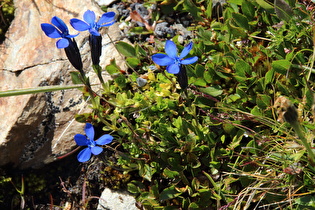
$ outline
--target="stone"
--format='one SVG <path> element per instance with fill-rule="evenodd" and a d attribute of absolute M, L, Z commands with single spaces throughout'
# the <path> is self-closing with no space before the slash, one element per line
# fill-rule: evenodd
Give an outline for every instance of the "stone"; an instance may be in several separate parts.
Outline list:
<path fill-rule="evenodd" d="M 101 6 L 108 6 L 115 2 L 117 0 L 96 0 L 97 3 Z"/>
<path fill-rule="evenodd" d="M 118 191 L 114 191 L 108 188 L 105 188 L 101 195 L 100 199 L 99 200 L 99 204 L 97 210 L 137 210 L 140 209 L 136 207 L 136 201 L 134 197 L 129 194 L 125 192 Z"/>
<path fill-rule="evenodd" d="M 78 89 L 58 91 L 0 98 L 0 117 L 1 121 L 0 128 L 0 166 L 11 164 L 20 168 L 37 167 L 55 160 L 57 156 L 63 155 L 71 151 L 76 146 L 73 137 L 76 133 L 83 133 L 84 124 L 76 122 L 74 118 L 75 114 L 89 112 L 88 104 L 82 98 L 82 94 Z M 6 39 L 0 46 L 0 91 L 37 87 L 51 85 L 72 85 L 69 71 L 75 71 L 66 57 L 64 50 L 55 48 L 56 39 L 51 39 L 44 34 L 40 27 L 40 23 L 50 23 L 52 16 L 59 16 L 68 26 L 71 34 L 78 33 L 69 24 L 70 18 L 77 18 L 82 19 L 84 12 L 89 9 L 95 12 L 98 17 L 103 13 L 98 5 L 92 1 L 67 0 L 67 4 L 62 0 L 47 1 L 39 0 L 15 0 L 14 4 L 16 8 L 15 17 L 6 35 Z M 91 67 L 89 45 L 87 41 L 88 32 L 82 32 L 76 39 L 79 47 L 86 72 L 91 79 L 91 84 L 100 84 Z M 114 58 L 124 69 L 123 59 L 115 49 L 107 35 L 103 33 L 103 49 L 100 66 L 104 67 Z M 109 28 L 108 33 L 112 40 L 116 41 L 121 39 L 121 33 L 116 23 Z M 105 79 L 109 79 L 109 75 L 104 75 Z"/>

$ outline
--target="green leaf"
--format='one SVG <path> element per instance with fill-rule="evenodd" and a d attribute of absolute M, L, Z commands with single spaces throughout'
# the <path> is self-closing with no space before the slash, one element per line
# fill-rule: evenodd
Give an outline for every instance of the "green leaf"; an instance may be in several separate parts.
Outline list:
<path fill-rule="evenodd" d="M 247 17 L 239 13 L 232 13 L 232 17 L 233 17 L 235 22 L 236 22 L 238 26 L 243 28 L 247 30 L 250 30 L 250 27 L 248 23 L 248 19 L 246 18 Z"/>
<path fill-rule="evenodd" d="M 277 72 L 281 74 L 286 75 L 291 65 L 291 62 L 287 60 L 275 60 L 277 61 L 273 61 L 272 64 L 272 68 Z"/>
<path fill-rule="evenodd" d="M 120 41 L 116 43 L 116 47 L 118 51 L 122 54 L 127 57 L 136 57 L 136 52 L 135 48 L 131 45 L 125 42 L 121 41 Z"/>
<path fill-rule="evenodd" d="M 203 20 L 201 16 L 201 9 L 194 4 L 194 1 L 190 0 L 183 0 L 184 3 L 183 4 L 184 9 L 189 12 L 193 16 L 196 21 L 201 21 Z"/>
<path fill-rule="evenodd" d="M 213 2 L 212 0 L 207 0 L 207 4 L 204 5 L 206 5 L 206 9 L 205 13 L 208 19 L 212 18 Z"/>
<path fill-rule="evenodd" d="M 197 86 L 202 86 L 203 87 L 207 86 L 207 82 L 202 78 L 198 78 L 192 83 Z"/>
<path fill-rule="evenodd" d="M 255 115 L 256 116 L 263 116 L 263 114 L 261 110 L 260 110 L 258 106 L 256 106 L 251 110 L 251 114 Z"/>
<path fill-rule="evenodd" d="M 140 166 L 139 175 L 141 176 L 149 181 L 151 181 L 153 175 L 157 170 L 149 165 L 148 164 L 144 164 L 142 167 L 142 164 L 140 164 L 141 168 Z"/>
<path fill-rule="evenodd" d="M 252 68 L 248 63 L 243 60 L 238 60 L 235 64 L 236 72 L 237 72 L 239 76 L 245 76 L 247 74 L 251 74 L 252 70 Z"/>
<path fill-rule="evenodd" d="M 175 178 L 179 176 L 179 172 L 177 171 L 173 171 L 167 168 L 166 167 L 163 171 L 163 176 L 164 176 L 171 179 Z"/>
<path fill-rule="evenodd" d="M 180 157 L 176 156 L 177 157 L 172 157 L 168 158 L 167 163 L 168 161 L 168 163 L 172 168 L 172 170 L 181 171 L 183 170 L 183 166 L 179 163 L 181 163 Z"/>
<path fill-rule="evenodd" d="M 135 68 L 140 64 L 140 60 L 138 58 L 134 57 L 128 57 L 127 56 L 126 61 L 132 68 Z"/>
<path fill-rule="evenodd" d="M 290 155 L 290 159 L 291 158 L 295 161 L 297 162 L 300 161 L 300 160 L 305 153 L 305 150 L 301 150 L 295 153 Z"/>
<path fill-rule="evenodd" d="M 213 79 L 212 80 L 213 76 L 210 71 L 205 71 L 204 74 L 204 79 L 207 83 L 211 83 Z"/>
<path fill-rule="evenodd" d="M 256 0 L 257 3 L 264 9 L 270 13 L 273 13 L 274 11 L 274 7 L 270 4 L 268 3 L 264 0 Z"/>
<path fill-rule="evenodd" d="M 175 188 L 175 186 L 171 186 L 163 190 L 160 194 L 160 195 L 159 199 L 163 202 L 167 200 L 173 199 L 173 198 L 177 197 L 183 193 L 177 191 Z"/>
<path fill-rule="evenodd" d="M 227 2 L 231 4 L 241 5 L 243 2 L 243 0 L 228 0 Z"/>
<path fill-rule="evenodd" d="M 295 203 L 303 206 L 315 207 L 315 197 L 312 195 L 308 195 L 306 196 L 300 197 L 295 200 Z"/>
<path fill-rule="evenodd" d="M 197 203 L 193 202 L 191 203 L 190 204 L 188 208 L 189 209 L 200 209 L 200 208 Z"/>
<path fill-rule="evenodd" d="M 145 31 L 144 27 L 133 27 L 130 29 L 130 33 L 131 32 L 138 34 L 146 33 L 149 31 Z"/>
<path fill-rule="evenodd" d="M 115 74 L 120 72 L 120 68 L 116 63 L 115 59 L 113 59 L 110 61 L 110 65 L 109 63 L 105 68 L 107 72 L 111 75 Z"/>
<path fill-rule="evenodd" d="M 215 97 L 221 95 L 223 92 L 222 88 L 219 86 L 218 85 L 214 86 L 205 88 L 200 88 L 200 91 L 204 93 Z"/>
<path fill-rule="evenodd" d="M 272 82 L 274 79 L 274 69 L 270 69 L 265 75 L 265 80 L 264 84 L 265 86 L 271 83 L 272 83 Z"/>
<path fill-rule="evenodd" d="M 247 36 L 247 35 L 244 29 L 240 27 L 238 27 L 232 24 L 232 23 L 231 19 L 230 21 L 227 21 L 228 30 L 230 34 L 231 35 L 232 35 L 236 38 L 246 38 Z"/>
<path fill-rule="evenodd" d="M 127 188 L 130 193 L 134 193 L 135 194 L 140 193 L 139 189 L 136 185 L 132 183 L 128 183 L 127 186 Z"/>
<path fill-rule="evenodd" d="M 94 70 L 97 75 L 101 75 L 102 71 L 102 69 L 100 65 L 92 65 L 93 70 Z"/>
<path fill-rule="evenodd" d="M 243 1 L 241 6 L 242 10 L 242 11 L 247 18 L 251 20 L 254 18 L 255 14 L 255 7 L 250 1 L 246 0 L 244 1 Z"/>
<path fill-rule="evenodd" d="M 204 65 L 198 64 L 195 66 L 195 73 L 197 77 L 202 77 L 203 79 L 205 69 Z"/>
<path fill-rule="evenodd" d="M 258 94 L 256 100 L 256 102 L 259 108 L 261 109 L 265 109 L 270 106 L 271 106 L 271 102 L 272 100 L 270 96 L 266 95 Z"/>
<path fill-rule="evenodd" d="M 144 57 L 148 56 L 147 55 L 147 53 L 141 46 L 137 45 L 135 46 L 136 54 Z"/>
<path fill-rule="evenodd" d="M 197 191 L 199 189 L 200 185 L 200 181 L 195 177 L 194 177 L 191 184 L 194 191 Z"/>
<path fill-rule="evenodd" d="M 22 89 L 14 90 L 0 91 L 0 97 L 4 97 L 21 95 L 38 93 L 45 92 L 49 92 L 62 90 L 71 89 L 81 88 L 85 86 L 83 85 L 75 85 L 65 86 L 61 86 L 55 85 L 57 86 L 47 86 L 32 88 Z"/>
<path fill-rule="evenodd" d="M 71 71 L 70 74 L 72 81 L 74 84 L 83 84 L 82 80 L 79 78 L 81 77 L 79 72 L 77 71 Z"/>
<path fill-rule="evenodd" d="M 121 74 L 120 74 L 118 75 L 114 78 L 115 83 L 119 86 L 117 87 L 120 87 L 122 89 L 126 87 L 126 79 L 125 75 Z"/>
<path fill-rule="evenodd" d="M 233 95 L 229 95 L 226 100 L 227 103 L 231 103 L 236 101 L 241 98 L 240 95 L 236 94 L 231 94 Z"/>

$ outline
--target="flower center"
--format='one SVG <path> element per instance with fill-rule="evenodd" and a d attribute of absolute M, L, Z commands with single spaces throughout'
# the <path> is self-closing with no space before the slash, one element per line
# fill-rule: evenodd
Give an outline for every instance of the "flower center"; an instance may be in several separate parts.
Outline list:
<path fill-rule="evenodd" d="M 89 143 L 88 141 L 88 147 L 92 147 L 96 146 L 95 141 L 93 140 L 88 139 Z"/>
<path fill-rule="evenodd" d="M 182 62 L 181 61 L 179 57 L 175 57 L 174 61 L 176 61 L 174 63 L 178 65 Z"/>
<path fill-rule="evenodd" d="M 95 22 L 95 24 L 94 22 L 91 26 L 91 28 L 97 30 L 95 31 L 99 31 L 100 26 Z"/>

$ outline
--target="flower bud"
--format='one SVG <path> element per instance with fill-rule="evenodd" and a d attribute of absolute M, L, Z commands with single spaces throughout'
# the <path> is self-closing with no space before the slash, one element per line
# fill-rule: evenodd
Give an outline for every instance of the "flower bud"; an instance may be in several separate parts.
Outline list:
<path fill-rule="evenodd" d="M 184 65 L 180 65 L 180 70 L 178 74 L 176 74 L 177 78 L 177 80 L 182 90 L 186 89 L 188 86 L 188 79 L 186 69 Z"/>
<path fill-rule="evenodd" d="M 77 70 L 82 71 L 83 67 L 83 66 L 80 53 L 76 42 L 74 39 L 68 38 L 67 38 L 69 42 L 69 46 L 65 48 L 64 48 L 68 59 L 70 62 Z"/>
<path fill-rule="evenodd" d="M 89 41 L 91 52 L 92 61 L 93 65 L 99 65 L 100 61 L 100 57 L 102 52 L 102 37 L 100 36 L 90 35 L 89 37 Z"/>

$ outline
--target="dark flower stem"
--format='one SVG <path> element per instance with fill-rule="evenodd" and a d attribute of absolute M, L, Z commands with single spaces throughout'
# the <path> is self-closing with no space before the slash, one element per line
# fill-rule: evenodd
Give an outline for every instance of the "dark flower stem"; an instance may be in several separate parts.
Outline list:
<path fill-rule="evenodd" d="M 91 52 L 92 61 L 93 65 L 99 65 L 100 61 L 100 57 L 102 53 L 102 36 L 89 35 L 89 41 Z"/>
<path fill-rule="evenodd" d="M 69 44 L 69 46 L 65 48 L 64 49 L 67 57 L 70 62 L 73 66 L 75 68 L 79 71 L 81 75 L 85 75 L 83 71 L 83 66 L 82 62 L 81 55 L 76 42 L 75 39 L 72 39 L 68 38 Z"/>
<path fill-rule="evenodd" d="M 180 65 L 180 70 L 178 74 L 176 74 L 177 78 L 177 80 L 182 90 L 185 90 L 188 86 L 188 80 L 187 73 L 186 69 L 184 65 Z"/>
<path fill-rule="evenodd" d="M 102 76 L 102 69 L 100 65 L 99 66 L 100 61 L 100 57 L 102 53 L 102 37 L 100 36 L 90 35 L 89 38 L 90 49 L 91 49 L 92 64 L 93 69 L 97 75 L 102 85 L 104 86 L 105 83 Z"/>

